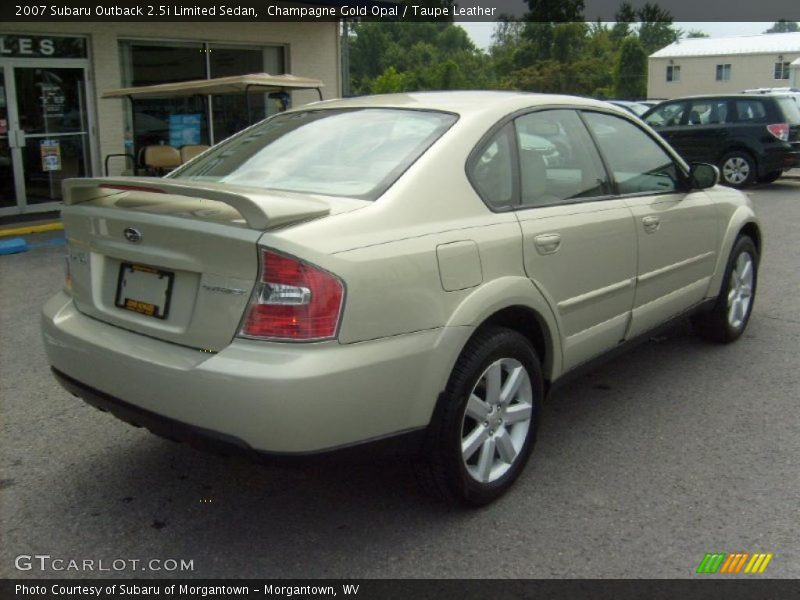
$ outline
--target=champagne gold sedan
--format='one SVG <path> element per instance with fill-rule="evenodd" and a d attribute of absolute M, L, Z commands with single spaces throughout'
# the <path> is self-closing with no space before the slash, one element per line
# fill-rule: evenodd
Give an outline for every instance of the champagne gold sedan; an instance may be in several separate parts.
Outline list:
<path fill-rule="evenodd" d="M 67 235 L 68 273 L 65 287 L 43 307 L 43 335 L 53 373 L 66 389 L 101 409 L 169 438 L 273 455 L 302 455 L 343 450 L 368 453 L 379 446 L 411 450 L 431 488 L 448 500 L 472 506 L 488 503 L 504 493 L 521 473 L 533 449 L 543 397 L 556 382 L 682 318 L 690 317 L 699 335 L 716 342 L 732 342 L 744 332 L 753 307 L 762 237 L 751 203 L 741 192 L 720 186 L 715 166 L 686 164 L 658 135 L 625 110 L 602 102 L 566 96 L 489 92 L 455 92 L 377 96 L 317 103 L 272 117 L 217 145 L 164 178 L 79 179 L 66 181 L 63 219 Z"/>

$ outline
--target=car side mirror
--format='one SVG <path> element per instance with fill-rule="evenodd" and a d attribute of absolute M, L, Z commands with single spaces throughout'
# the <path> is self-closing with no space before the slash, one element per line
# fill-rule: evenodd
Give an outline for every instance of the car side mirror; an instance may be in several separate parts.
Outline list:
<path fill-rule="evenodd" d="M 714 186 L 720 181 L 720 173 L 718 168 L 714 165 L 703 163 L 692 163 L 690 170 L 690 180 L 692 189 L 706 189 Z"/>

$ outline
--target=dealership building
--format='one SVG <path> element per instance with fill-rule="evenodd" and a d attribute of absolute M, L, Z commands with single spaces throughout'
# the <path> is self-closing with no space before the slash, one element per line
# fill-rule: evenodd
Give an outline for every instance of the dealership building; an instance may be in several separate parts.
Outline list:
<path fill-rule="evenodd" d="M 245 126 L 248 112 L 245 94 L 173 98 L 103 99 L 102 92 L 119 88 L 265 72 L 275 75 L 286 73 L 321 80 L 324 98 L 341 97 L 341 43 L 337 21 L 311 22 L 196 22 L 56 23 L 38 22 L 0 23 L 0 216 L 56 210 L 61 197 L 61 180 L 72 177 L 103 175 L 107 155 L 133 153 L 148 144 L 169 144 L 176 138 L 205 145 L 217 142 Z M 255 94 L 254 112 L 262 117 L 279 109 L 267 94 Z M 295 106 L 319 99 L 316 90 L 295 90 L 290 101 Z M 117 174 L 126 167 L 124 158 L 116 157 L 109 161 L 109 173 Z"/>

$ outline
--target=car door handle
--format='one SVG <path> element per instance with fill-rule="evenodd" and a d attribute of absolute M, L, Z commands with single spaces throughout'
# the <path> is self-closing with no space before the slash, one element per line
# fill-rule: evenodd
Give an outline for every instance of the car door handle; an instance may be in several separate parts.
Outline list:
<path fill-rule="evenodd" d="M 534 242 L 538 253 L 543 255 L 552 254 L 559 250 L 561 242 L 561 236 L 557 233 L 551 233 L 549 234 L 542 234 L 535 237 Z"/>
<path fill-rule="evenodd" d="M 659 217 L 655 216 L 647 216 L 642 219 L 642 222 L 645 232 L 650 233 L 654 233 L 658 230 L 660 225 L 660 221 Z"/>

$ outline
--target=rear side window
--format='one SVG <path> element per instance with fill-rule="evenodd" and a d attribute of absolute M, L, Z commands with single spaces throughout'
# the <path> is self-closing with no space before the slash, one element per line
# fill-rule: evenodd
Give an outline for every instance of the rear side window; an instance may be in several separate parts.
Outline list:
<path fill-rule="evenodd" d="M 653 127 L 667 127 L 680 125 L 682 119 L 685 111 L 685 103 L 671 103 L 661 105 L 655 108 L 653 112 L 645 118 L 646 123 Z"/>
<path fill-rule="evenodd" d="M 658 143 L 633 123 L 619 117 L 599 113 L 585 112 L 586 121 L 594 134 L 614 176 L 620 194 L 668 193 L 681 189 L 677 166 L 672 159 Z"/>
<path fill-rule="evenodd" d="M 735 102 L 737 118 L 737 122 L 757 122 L 765 120 L 766 116 L 766 108 L 762 100 L 751 100 L 738 100 Z"/>
<path fill-rule="evenodd" d="M 690 105 L 687 125 L 704 125 L 723 124 L 728 122 L 728 104 L 726 100 L 722 99 L 720 100 L 701 100 L 693 101 Z"/>
<path fill-rule="evenodd" d="M 509 208 L 514 200 L 514 179 L 513 126 L 508 124 L 495 134 L 490 140 L 480 147 L 467 168 L 469 178 L 481 198 L 493 209 Z"/>
<path fill-rule="evenodd" d="M 781 109 L 787 122 L 792 125 L 800 125 L 800 106 L 795 98 L 789 97 L 782 97 L 777 98 L 777 102 Z M 799 95 L 797 99 L 800 99 Z"/>

